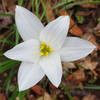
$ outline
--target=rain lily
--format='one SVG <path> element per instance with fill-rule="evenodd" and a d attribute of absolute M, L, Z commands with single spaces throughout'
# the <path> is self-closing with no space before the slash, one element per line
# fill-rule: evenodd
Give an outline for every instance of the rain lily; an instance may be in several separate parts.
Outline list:
<path fill-rule="evenodd" d="M 66 62 L 70 61 L 74 61 L 86 56 L 90 53 L 95 49 L 95 46 L 91 43 L 88 41 L 75 37 L 66 37 L 67 35 L 70 22 L 70 20 L 69 16 L 61 16 L 54 20 L 44 27 L 44 26 L 38 18 L 32 13 L 23 7 L 17 6 L 16 8 L 15 19 L 18 30 L 24 42 L 21 43 L 17 45 L 13 48 L 4 53 L 5 56 L 11 59 L 17 60 L 22 62 L 19 69 L 18 74 L 18 81 L 19 91 L 22 91 L 27 89 L 30 88 L 36 84 L 46 75 L 50 81 L 54 86 L 58 87 L 61 82 L 62 74 L 62 66 L 61 61 L 66 61 Z"/>

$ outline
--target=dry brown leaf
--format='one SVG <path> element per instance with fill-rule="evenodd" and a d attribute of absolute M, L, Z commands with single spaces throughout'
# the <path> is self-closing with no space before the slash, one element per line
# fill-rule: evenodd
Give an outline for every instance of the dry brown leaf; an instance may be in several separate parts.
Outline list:
<path fill-rule="evenodd" d="M 36 100 L 35 96 L 33 95 L 35 94 L 30 94 L 32 95 L 28 95 L 28 99 L 26 100 Z"/>
<path fill-rule="evenodd" d="M 10 17 L 4 16 L 0 16 L 0 29 L 5 27 L 12 23 L 12 19 Z M 4 8 L 1 4 L 0 6 L 0 14 L 7 14 L 9 13 L 5 11 L 5 6 Z"/>
<path fill-rule="evenodd" d="M 83 99 L 81 100 L 96 100 L 96 96 L 94 95 L 90 95 L 83 97 Z"/>
<path fill-rule="evenodd" d="M 85 75 L 84 71 L 80 70 L 78 70 L 72 73 L 72 75 L 74 80 L 84 81 L 85 79 Z"/>
<path fill-rule="evenodd" d="M 44 100 L 44 98 L 42 97 L 37 98 L 39 99 L 35 99 L 38 100 Z"/>
<path fill-rule="evenodd" d="M 20 100 L 19 96 L 18 98 L 17 96 L 15 100 Z M 23 99 L 24 100 L 26 100 L 25 96 Z M 31 100 L 33 99 L 28 99 Z"/>
<path fill-rule="evenodd" d="M 74 64 L 75 63 L 68 62 L 64 62 L 62 63 L 63 65 L 63 69 L 66 70 L 76 68 Z"/>
<path fill-rule="evenodd" d="M 15 5 L 15 2 L 17 1 L 13 0 L 14 1 L 8 0 L 3 0 L 5 4 L 6 7 L 9 7 Z"/>
<path fill-rule="evenodd" d="M 39 95 L 44 95 L 44 90 L 41 86 L 37 85 L 34 86 L 30 89 L 35 93 Z"/>
<path fill-rule="evenodd" d="M 5 95 L 2 93 L 0 93 L 0 100 L 7 100 Z"/>
<path fill-rule="evenodd" d="M 89 33 L 85 34 L 84 33 L 83 39 L 85 39 L 93 43 L 93 44 L 97 47 L 95 48 L 100 50 L 100 46 L 96 41 L 96 39 L 94 35 Z"/>
<path fill-rule="evenodd" d="M 100 21 L 94 29 L 94 33 L 97 35 L 95 36 L 99 36 L 100 38 Z"/>
<path fill-rule="evenodd" d="M 50 95 L 46 92 L 45 92 L 44 96 L 38 98 L 37 100 L 53 100 Z"/>
<path fill-rule="evenodd" d="M 93 4 L 84 4 L 82 5 L 81 6 L 81 7 L 86 8 L 96 8 L 97 6 Z"/>
<path fill-rule="evenodd" d="M 73 100 L 79 100 L 79 97 L 77 96 L 73 96 Z"/>
<path fill-rule="evenodd" d="M 3 2 L 2 2 L 5 13 L 12 14 L 14 14 L 16 5 L 15 2 L 17 1 L 13 0 L 11 3 L 11 0 L 3 0 Z"/>
<path fill-rule="evenodd" d="M 70 28 L 72 29 L 69 30 L 72 35 L 78 36 L 82 36 L 83 34 L 83 32 L 79 26 L 77 26 L 77 25 L 71 17 L 70 24 Z M 60 15 L 70 15 L 68 13 L 64 11 L 60 11 Z"/>
<path fill-rule="evenodd" d="M 45 93 L 44 98 L 44 100 L 53 100 L 49 94 L 47 93 Z"/>
<path fill-rule="evenodd" d="M 75 15 L 78 16 L 89 16 L 93 14 L 95 12 L 93 11 L 77 11 Z"/>
<path fill-rule="evenodd" d="M 47 3 L 48 6 L 46 11 L 49 21 L 51 21 L 55 19 L 54 15 L 51 4 L 51 0 L 48 0 Z"/>
<path fill-rule="evenodd" d="M 66 80 L 71 80 L 76 81 L 77 79 L 77 83 L 79 81 L 84 81 L 85 79 L 85 75 L 84 71 L 80 70 L 78 70 L 74 72 L 66 78 L 68 79 Z"/>
<path fill-rule="evenodd" d="M 83 34 L 83 32 L 80 27 L 78 27 L 76 23 L 75 23 L 73 19 L 71 19 L 70 26 L 71 27 L 70 31 L 72 35 L 78 36 L 82 36 Z"/>
<path fill-rule="evenodd" d="M 78 63 L 79 64 L 83 67 L 88 70 L 94 70 L 96 67 L 98 63 L 99 62 L 93 61 L 92 61 L 90 56 L 87 57 L 83 60 Z"/>

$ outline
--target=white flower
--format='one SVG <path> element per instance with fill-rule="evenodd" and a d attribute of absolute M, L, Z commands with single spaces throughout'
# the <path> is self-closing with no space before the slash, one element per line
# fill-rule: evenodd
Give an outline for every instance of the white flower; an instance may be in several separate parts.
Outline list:
<path fill-rule="evenodd" d="M 17 6 L 16 9 L 15 19 L 17 27 L 24 42 L 17 45 L 13 48 L 5 53 L 3 54 L 7 57 L 11 59 L 22 61 L 18 73 L 18 81 L 19 89 L 20 91 L 25 90 L 33 86 L 42 79 L 45 75 L 48 77 L 52 84 L 58 87 L 61 81 L 62 75 L 62 69 L 61 60 L 64 61 L 73 61 L 81 58 L 86 56 L 94 50 L 95 46 L 91 43 L 85 40 L 75 37 L 68 37 L 66 38 L 68 31 L 70 21 L 69 16 L 61 16 L 59 17 L 55 20 L 51 22 L 45 27 L 43 25 L 37 17 L 32 13 L 23 7 Z"/>

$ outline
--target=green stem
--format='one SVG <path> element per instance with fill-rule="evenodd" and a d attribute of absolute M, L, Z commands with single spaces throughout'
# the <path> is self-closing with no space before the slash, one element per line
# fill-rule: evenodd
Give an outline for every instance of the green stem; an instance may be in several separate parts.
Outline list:
<path fill-rule="evenodd" d="M 65 5 L 66 4 L 67 4 L 64 0 L 64 2 L 58 4 L 51 9 L 56 9 L 60 7 Z"/>
<path fill-rule="evenodd" d="M 43 9 L 43 13 L 41 17 L 39 18 L 42 20 L 44 16 L 45 16 L 48 23 L 49 23 L 49 19 L 47 14 L 46 11 L 48 6 L 48 2 L 47 1 L 46 6 L 42 0 L 41 1 L 41 2 Z"/>
<path fill-rule="evenodd" d="M 18 0 L 18 5 L 22 6 L 24 2 L 24 0 Z"/>
<path fill-rule="evenodd" d="M 16 68 L 12 67 L 11 71 L 10 71 L 8 76 L 6 80 L 5 81 L 3 86 L 6 87 L 6 94 L 8 94 L 9 87 L 11 83 L 11 81 L 13 77 L 17 72 L 18 71 L 14 69 Z"/>
<path fill-rule="evenodd" d="M 70 100 L 74 100 L 69 90 L 65 89 L 65 95 L 66 93 L 69 99 Z"/>
<path fill-rule="evenodd" d="M 12 14 L 0 14 L 0 16 L 7 16 L 14 17 L 14 15 Z"/>
<path fill-rule="evenodd" d="M 16 28 L 16 41 L 15 39 L 16 43 L 15 41 L 16 45 L 19 43 L 20 37 L 18 30 Z"/>
<path fill-rule="evenodd" d="M 4 43 L 8 44 L 12 46 L 15 46 L 15 43 L 12 41 L 5 39 L 4 40 L 0 40 L 0 43 Z"/>
<path fill-rule="evenodd" d="M 81 2 L 76 2 L 68 5 L 67 7 L 66 5 L 66 9 L 69 9 L 75 6 L 76 6 L 84 4 L 96 4 L 100 3 L 100 1 L 79 1 Z"/>
<path fill-rule="evenodd" d="M 82 86 L 84 87 L 76 86 L 70 86 L 65 88 L 72 89 L 70 88 L 82 89 L 91 89 L 100 90 L 100 86 Z"/>
<path fill-rule="evenodd" d="M 34 12 L 34 4 L 35 6 L 34 1 L 36 0 L 31 0 L 32 8 L 32 12 Z"/>
<path fill-rule="evenodd" d="M 39 14 L 39 1 L 37 0 L 35 1 L 36 7 L 36 16 L 40 15 Z"/>
<path fill-rule="evenodd" d="M 66 8 L 67 9 L 69 9 L 75 6 L 86 4 L 100 4 L 100 1 L 78 1 L 80 2 L 75 2 L 67 5 Z M 55 9 L 58 8 L 67 4 L 68 3 L 64 2 L 60 4 L 59 4 L 56 6 L 51 9 Z"/>
<path fill-rule="evenodd" d="M 47 7 L 45 7 L 44 2 L 41 0 L 41 2 L 43 9 L 43 13 L 40 18 L 41 21 L 46 14 L 46 11 Z"/>

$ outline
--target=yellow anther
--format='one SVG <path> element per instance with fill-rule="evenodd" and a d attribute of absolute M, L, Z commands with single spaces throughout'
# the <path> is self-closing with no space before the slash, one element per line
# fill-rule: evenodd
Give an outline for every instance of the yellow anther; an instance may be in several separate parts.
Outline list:
<path fill-rule="evenodd" d="M 40 55 L 43 56 L 45 54 L 42 52 L 40 52 Z"/>
<path fill-rule="evenodd" d="M 46 56 L 50 53 L 48 52 L 46 52 L 45 55 Z"/>
<path fill-rule="evenodd" d="M 49 53 L 53 52 L 53 49 L 49 47 L 51 46 L 46 45 L 44 42 L 41 42 L 40 49 L 40 55 L 43 56 L 48 56 L 49 54 Z"/>

